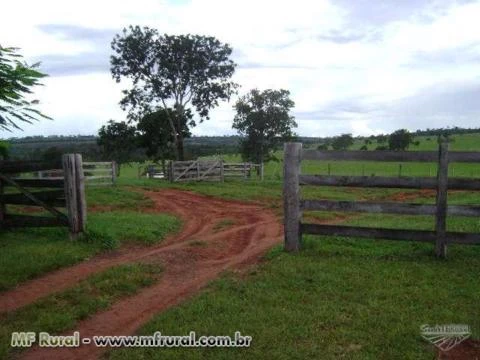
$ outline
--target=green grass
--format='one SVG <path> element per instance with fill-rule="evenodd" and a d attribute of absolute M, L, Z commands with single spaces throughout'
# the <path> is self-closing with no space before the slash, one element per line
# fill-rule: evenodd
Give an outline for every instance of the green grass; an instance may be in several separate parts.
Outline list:
<path fill-rule="evenodd" d="M 42 274 L 83 261 L 101 252 L 113 249 L 124 243 L 132 243 L 148 245 L 163 240 L 168 233 L 177 231 L 181 224 L 179 220 L 173 216 L 164 214 L 154 214 L 117 210 L 109 212 L 88 212 L 87 232 L 85 236 L 76 241 L 70 240 L 67 228 L 52 228 L 22 229 L 0 232 L 0 292 L 9 289 L 21 282 L 37 277 Z M 100 205 L 115 204 L 115 208 L 122 209 L 130 208 L 130 202 L 138 201 L 138 207 L 147 206 L 150 200 L 145 200 L 143 194 L 116 187 L 107 189 L 89 189 L 87 193 L 91 202 L 101 200 Z"/>
<path fill-rule="evenodd" d="M 153 214 L 132 212 L 112 211 L 114 212 L 97 213 L 92 216 L 88 224 L 88 231 L 92 231 L 101 237 L 105 237 L 112 238 L 121 243 L 127 242 L 135 242 L 149 245 L 157 242 L 163 239 L 167 234 L 175 232 L 180 228 L 180 221 L 170 215 L 162 214 Z"/>
<path fill-rule="evenodd" d="M 203 359 L 207 358 L 224 359 L 339 359 L 433 359 L 434 347 L 420 338 L 420 326 L 424 324 L 464 323 L 472 327 L 474 337 L 480 337 L 480 314 L 478 310 L 480 263 L 480 247 L 449 246 L 450 259 L 441 262 L 433 256 L 433 246 L 429 244 L 348 238 L 305 236 L 303 250 L 296 254 L 286 254 L 278 246 L 267 255 L 268 260 L 245 276 L 228 274 L 216 281 L 197 297 L 156 317 L 138 332 L 147 335 L 159 330 L 165 335 L 184 335 L 193 330 L 199 335 L 232 335 L 236 331 L 253 337 L 253 345 L 247 349 L 118 349 L 109 354 L 111 359 Z M 351 222 L 376 225 L 377 218 L 368 216 Z M 423 228 L 431 226 L 429 220 L 424 218 L 410 227 Z M 393 226 L 399 221 L 392 218 L 381 221 L 384 226 Z M 460 220 L 449 225 L 456 229 L 465 227 Z M 466 226 L 471 230 L 472 225 L 478 232 L 480 228 L 478 221 Z M 412 224 L 412 217 L 406 217 L 408 224 Z"/>
<path fill-rule="evenodd" d="M 17 331 L 48 332 L 52 334 L 58 334 L 65 330 L 73 329 L 78 322 L 99 311 L 104 310 L 123 297 L 134 294 L 141 288 L 151 285 L 159 278 L 161 271 L 161 265 L 142 264 L 138 263 L 117 266 L 91 276 L 68 290 L 49 296 L 16 311 L 0 315 L 0 358 L 4 358 L 9 353 L 13 352 L 10 346 L 11 333 Z"/>
<path fill-rule="evenodd" d="M 92 186 L 87 188 L 86 196 L 87 206 L 92 207 L 109 207 L 117 209 L 139 210 L 139 209 L 151 207 L 154 203 L 150 199 L 140 192 L 124 187 L 119 186 L 99 187 Z"/>

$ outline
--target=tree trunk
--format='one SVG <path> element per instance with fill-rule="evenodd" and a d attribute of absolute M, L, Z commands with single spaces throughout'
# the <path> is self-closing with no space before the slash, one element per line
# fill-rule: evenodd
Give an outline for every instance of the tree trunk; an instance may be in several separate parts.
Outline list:
<path fill-rule="evenodd" d="M 177 160 L 182 161 L 184 160 L 184 141 L 183 136 L 181 132 L 179 132 L 177 139 L 177 156 L 178 156 Z"/>

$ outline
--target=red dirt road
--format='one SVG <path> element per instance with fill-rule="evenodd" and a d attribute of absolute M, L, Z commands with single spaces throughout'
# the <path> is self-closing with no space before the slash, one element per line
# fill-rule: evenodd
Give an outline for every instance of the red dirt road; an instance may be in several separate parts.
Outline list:
<path fill-rule="evenodd" d="M 184 220 L 184 227 L 180 233 L 168 238 L 159 245 L 146 248 L 132 248 L 95 258 L 71 267 L 60 270 L 31 281 L 0 295 L 0 312 L 9 311 L 19 308 L 49 294 L 63 290 L 94 273 L 115 265 L 131 262 L 159 262 L 164 265 L 164 271 L 159 282 L 141 291 L 135 295 L 117 302 L 108 310 L 97 314 L 79 323 L 75 330 L 79 331 L 82 337 L 90 337 L 94 335 L 128 335 L 133 333 L 154 315 L 182 301 L 195 293 L 226 269 L 235 269 L 255 262 L 270 248 L 282 239 L 282 227 L 278 219 L 272 212 L 257 205 L 211 198 L 193 193 L 175 190 L 163 190 L 158 192 L 149 192 L 145 193 L 155 202 L 155 211 L 175 214 Z M 103 349 L 85 345 L 74 349 L 60 349 L 34 348 L 22 354 L 21 359 L 96 359 L 102 354 Z M 224 219 L 234 220 L 234 224 L 221 229 L 215 228 Z"/>

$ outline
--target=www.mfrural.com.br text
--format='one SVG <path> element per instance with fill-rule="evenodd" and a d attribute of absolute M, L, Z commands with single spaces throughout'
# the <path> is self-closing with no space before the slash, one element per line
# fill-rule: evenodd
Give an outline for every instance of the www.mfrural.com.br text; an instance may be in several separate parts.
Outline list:
<path fill-rule="evenodd" d="M 83 345 L 93 345 L 97 347 L 165 347 L 169 348 L 176 347 L 249 347 L 252 341 L 252 337 L 243 335 L 237 330 L 233 336 L 224 335 L 198 336 L 193 330 L 187 335 L 163 335 L 158 331 L 151 335 L 139 335 L 125 336 L 121 335 L 113 336 L 100 336 L 82 337 L 80 333 L 77 331 L 70 335 L 52 335 L 46 332 L 13 332 L 11 338 L 11 346 L 25 348 L 37 345 L 40 347 L 48 347 L 52 348 L 59 347 L 79 347 Z"/>

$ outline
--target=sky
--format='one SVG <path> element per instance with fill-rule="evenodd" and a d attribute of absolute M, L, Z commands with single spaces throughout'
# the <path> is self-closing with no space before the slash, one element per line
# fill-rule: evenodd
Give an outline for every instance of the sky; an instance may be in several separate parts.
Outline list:
<path fill-rule="evenodd" d="M 116 33 L 129 25 L 149 26 L 168 34 L 197 34 L 213 36 L 233 47 L 232 59 L 238 64 L 233 80 L 241 85 L 240 96 L 252 89 L 288 89 L 296 105 L 292 112 L 298 123 L 298 135 L 322 137 L 348 133 L 359 135 L 387 133 L 403 127 L 411 130 L 451 126 L 480 127 L 480 1 L 451 0 L 433 1 L 411 0 L 288 0 L 169 0 L 104 1 L 96 0 L 68 1 L 26 1 L 10 1 L 2 3 L 2 21 L 0 25 L 0 45 L 18 47 L 28 63 L 41 62 L 40 69 L 50 75 L 34 93 L 41 102 L 38 109 L 55 120 L 23 125 L 23 131 L 3 132 L 0 137 L 43 135 L 94 135 L 110 118 L 121 122 L 127 115 L 120 108 L 121 90 L 129 86 L 126 82 L 116 83 L 110 75 L 110 43 Z M 234 115 L 233 106 L 237 96 L 212 111 L 211 118 L 193 129 L 194 135 L 223 135 L 236 134 L 231 127 Z"/>

